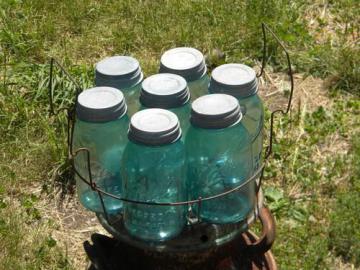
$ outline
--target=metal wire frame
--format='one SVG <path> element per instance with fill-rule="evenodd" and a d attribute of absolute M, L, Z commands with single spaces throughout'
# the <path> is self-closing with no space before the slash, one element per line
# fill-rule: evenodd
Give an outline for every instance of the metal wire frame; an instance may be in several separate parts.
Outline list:
<path fill-rule="evenodd" d="M 50 61 L 49 82 L 48 86 L 49 106 L 50 104 L 49 113 L 51 115 L 56 115 L 60 113 L 60 112 L 67 111 L 68 113 L 68 120 L 70 115 L 70 113 L 74 111 L 75 107 L 74 103 L 75 104 L 78 96 L 82 90 L 82 88 L 63 66 L 54 58 L 51 58 Z M 61 107 L 56 110 L 54 109 L 53 90 L 53 78 L 55 66 L 59 68 L 61 73 L 66 75 L 67 79 L 72 82 L 75 86 L 76 90 L 76 93 L 73 101 L 70 107 Z"/>
<path fill-rule="evenodd" d="M 284 51 L 286 55 L 288 70 L 288 74 L 290 78 L 291 88 L 288 102 L 285 110 L 279 109 L 272 112 L 270 119 L 270 125 L 269 144 L 265 149 L 264 161 L 261 167 L 249 178 L 244 182 L 234 188 L 219 194 L 203 198 L 202 197 L 192 200 L 176 202 L 168 202 L 164 203 L 154 202 L 140 201 L 119 197 L 100 189 L 92 179 L 91 166 L 90 162 L 91 160 L 89 148 L 79 148 L 73 151 L 73 137 L 75 121 L 75 111 L 77 96 L 81 92 L 81 88 L 65 69 L 53 58 L 51 59 L 50 66 L 49 96 L 50 102 L 50 114 L 57 114 L 61 111 L 66 110 L 68 118 L 67 128 L 68 134 L 67 138 L 68 144 L 68 156 L 71 161 L 73 169 L 77 176 L 88 185 L 90 186 L 93 191 L 98 193 L 102 207 L 103 212 L 107 220 L 109 221 L 107 211 L 104 202 L 103 196 L 108 196 L 114 199 L 120 200 L 129 203 L 158 206 L 179 206 L 184 205 L 193 206 L 195 203 L 200 209 L 203 202 L 220 198 L 237 191 L 258 178 L 260 178 L 256 186 L 256 195 L 257 195 L 261 186 L 264 170 L 270 156 L 271 156 L 274 137 L 274 121 L 276 114 L 280 114 L 285 115 L 290 111 L 294 88 L 294 84 L 293 75 L 289 53 L 283 43 L 273 31 L 264 23 L 262 23 L 263 43 L 263 53 L 260 73 L 256 77 L 260 77 L 263 75 L 267 60 L 267 37 L 266 32 L 268 31 L 273 37 Z M 54 65 L 57 65 L 60 69 L 76 87 L 76 95 L 73 104 L 70 108 L 61 108 L 55 111 L 53 103 L 52 82 L 53 71 Z M 88 180 L 79 173 L 75 166 L 74 158 L 81 152 L 85 152 L 86 153 Z"/>
<path fill-rule="evenodd" d="M 261 77 L 264 73 L 265 68 L 267 60 L 267 40 L 266 29 L 277 42 L 280 47 L 282 48 L 286 55 L 287 62 L 288 68 L 288 73 L 290 80 L 290 92 L 288 101 L 287 106 L 285 110 L 279 109 L 272 112 L 270 118 L 270 123 L 269 144 L 265 150 L 265 156 L 264 160 L 267 161 L 270 156 L 271 156 L 274 136 L 274 121 L 276 114 L 282 113 L 280 114 L 285 115 L 290 111 L 293 96 L 294 88 L 294 83 L 292 67 L 291 63 L 290 56 L 284 44 L 268 25 L 263 22 L 261 25 L 262 26 L 263 40 L 263 51 L 261 69 L 259 74 L 257 74 L 257 77 Z M 266 167 L 263 167 L 259 180 L 258 189 L 260 188 L 263 177 L 264 169 Z"/>
<path fill-rule="evenodd" d="M 290 92 L 288 101 L 287 106 L 285 110 L 280 109 L 276 110 L 271 113 L 270 124 L 270 141 L 265 153 L 265 157 L 266 159 L 270 156 L 272 152 L 273 138 L 274 137 L 273 130 L 274 118 L 276 114 L 281 113 L 284 115 L 288 113 L 290 110 L 293 96 L 294 88 L 294 81 L 292 68 L 291 63 L 290 56 L 285 46 L 276 34 L 272 31 L 267 24 L 263 23 L 262 22 L 263 42 L 263 50 L 262 63 L 261 70 L 257 77 L 261 77 L 264 72 L 264 71 L 266 64 L 266 55 L 267 41 L 266 30 L 268 30 L 283 50 L 285 52 L 287 61 L 288 69 L 288 73 L 290 81 Z"/>
<path fill-rule="evenodd" d="M 49 82 L 48 86 L 49 108 L 49 115 L 57 115 L 62 112 L 66 112 L 67 116 L 67 135 L 68 157 L 70 161 L 72 159 L 72 155 L 69 154 L 72 153 L 72 135 L 71 128 L 72 124 L 75 120 L 74 115 L 75 117 L 75 111 L 77 99 L 78 95 L 82 92 L 82 87 L 78 83 L 62 65 L 54 58 L 50 59 Z M 53 91 L 53 82 L 54 70 L 56 67 L 60 70 L 61 74 L 65 74 L 67 79 L 74 84 L 75 88 L 75 95 L 72 102 L 69 107 L 61 107 L 55 110 L 54 106 Z"/>

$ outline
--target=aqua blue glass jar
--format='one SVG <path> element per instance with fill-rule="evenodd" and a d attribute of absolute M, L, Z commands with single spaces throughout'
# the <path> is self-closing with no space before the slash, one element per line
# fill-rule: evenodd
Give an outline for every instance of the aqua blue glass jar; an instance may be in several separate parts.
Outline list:
<path fill-rule="evenodd" d="M 142 89 L 140 95 L 140 101 L 142 105 L 142 109 L 151 108 L 158 108 L 167 109 L 176 114 L 179 120 L 181 129 L 183 134 L 186 134 L 190 123 L 189 121 L 190 115 L 190 93 L 185 79 L 179 75 L 167 73 L 153 75 L 145 79 L 142 83 Z"/>
<path fill-rule="evenodd" d="M 122 91 L 125 97 L 128 109 L 128 115 L 130 116 L 137 112 L 140 105 L 138 100 L 141 87 L 141 82 L 143 78 L 143 74 L 139 62 L 135 58 L 128 56 L 112 56 L 104 59 L 96 64 L 95 75 L 95 86 L 107 86 L 116 88 Z"/>
<path fill-rule="evenodd" d="M 122 167 L 123 185 L 124 198 L 128 199 L 145 202 L 168 203 L 177 202 L 186 200 L 186 191 L 185 180 L 186 176 L 185 149 L 183 141 L 181 139 L 181 131 L 178 120 L 175 114 L 169 111 L 161 109 L 148 109 L 137 112 L 131 119 L 128 134 L 129 141 L 124 152 Z M 148 241 L 161 241 L 172 238 L 179 234 L 185 225 L 186 221 L 186 211 L 185 206 L 181 205 L 177 206 L 167 206 L 147 205 L 129 202 L 124 202 L 124 224 L 126 229 L 133 236 Z"/>
<path fill-rule="evenodd" d="M 127 107 L 122 93 L 117 89 L 109 87 L 97 87 L 83 91 L 78 97 L 76 107 L 76 121 L 74 126 L 73 141 L 73 152 L 85 147 L 89 150 L 92 181 L 101 189 L 116 196 L 121 197 L 121 190 L 122 186 L 121 181 L 120 164 L 125 146 L 127 142 L 127 132 L 129 120 L 126 113 Z M 76 174 L 75 176 L 78 196 L 81 203 L 87 209 L 95 212 L 102 213 L 103 209 L 98 193 L 95 191 Z M 74 158 L 74 165 L 75 169 L 86 181 L 90 182 L 86 152 L 80 151 Z M 104 204 L 108 214 L 116 214 L 122 211 L 122 201 L 103 195 Z"/>
<path fill-rule="evenodd" d="M 204 56 L 200 51 L 194 48 L 186 47 L 177 47 L 179 48 L 174 48 L 167 51 L 161 56 L 159 73 L 171 73 L 179 75 L 183 77 L 187 81 L 191 96 L 192 101 L 201 96 L 207 94 L 208 89 L 209 77 L 207 74 L 207 69 Z"/>
<path fill-rule="evenodd" d="M 188 131 L 185 141 L 187 157 L 188 170 L 187 183 L 190 199 L 205 198 L 221 194 L 225 192 L 233 189 L 245 183 L 251 176 L 252 169 L 251 158 L 251 147 L 249 135 L 242 123 L 242 115 L 238 102 L 234 97 L 223 94 L 204 95 L 192 103 L 191 120 L 191 126 Z M 254 208 L 255 198 L 255 188 L 254 181 L 244 185 L 241 189 L 218 198 L 203 201 L 200 208 L 195 208 L 195 212 L 199 212 L 201 219 L 209 223 L 221 224 L 238 222 L 244 220 Z"/>
<path fill-rule="evenodd" d="M 253 172 L 257 171 L 262 164 L 263 131 L 264 119 L 264 113 L 263 104 L 260 98 L 257 94 L 258 88 L 257 80 L 255 71 L 251 67 L 241 64 L 226 64 L 215 68 L 212 72 L 209 87 L 209 93 L 223 93 L 234 96 L 239 102 L 242 109 L 243 119 L 242 121 L 244 126 L 248 131 L 250 135 L 252 143 L 253 169 Z"/>

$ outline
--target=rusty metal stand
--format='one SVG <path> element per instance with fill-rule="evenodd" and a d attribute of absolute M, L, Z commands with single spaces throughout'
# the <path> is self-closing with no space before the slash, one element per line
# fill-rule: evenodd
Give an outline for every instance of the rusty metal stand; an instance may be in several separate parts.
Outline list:
<path fill-rule="evenodd" d="M 151 251 L 136 247 L 130 244 L 103 235 L 97 234 L 92 235 L 92 245 L 87 240 L 84 244 L 84 248 L 88 256 L 92 263 L 91 269 L 102 270 L 138 270 L 142 269 L 153 270 L 236 270 L 277 270 L 275 261 L 270 249 L 275 239 L 275 223 L 269 210 L 264 206 L 260 211 L 259 218 L 263 226 L 262 232 L 260 238 L 250 231 L 244 232 L 230 242 L 210 249 L 194 251 L 190 249 L 186 251 L 178 252 Z"/>

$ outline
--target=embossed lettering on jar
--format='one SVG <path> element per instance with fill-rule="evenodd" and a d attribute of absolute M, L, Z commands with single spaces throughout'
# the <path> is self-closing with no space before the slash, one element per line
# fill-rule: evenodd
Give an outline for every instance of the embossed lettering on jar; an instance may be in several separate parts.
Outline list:
<path fill-rule="evenodd" d="M 162 109 L 147 109 L 136 113 L 131 119 L 128 134 L 129 141 L 125 149 L 122 166 L 124 198 L 137 201 L 159 203 L 169 203 L 182 201 L 186 201 L 185 179 L 186 175 L 185 156 L 185 147 L 181 139 L 181 132 L 177 116 L 172 112 Z M 129 233 L 135 237 L 149 241 L 162 241 L 174 237 L 180 233 L 185 225 L 186 221 L 185 215 L 187 211 L 183 205 L 175 206 L 168 206 L 148 205 L 129 202 L 124 202 L 124 224 Z"/>
<path fill-rule="evenodd" d="M 119 197 L 122 195 L 121 186 L 120 164 L 122 156 L 127 140 L 127 130 L 129 121 L 126 113 L 127 109 L 123 95 L 118 89 L 107 87 L 96 87 L 83 91 L 78 97 L 76 111 L 76 120 L 74 128 L 73 151 L 83 148 L 88 148 L 90 156 L 90 165 L 92 180 L 98 188 Z M 75 174 L 78 195 L 81 203 L 85 208 L 95 212 L 103 212 L 103 208 L 98 193 L 95 191 L 76 174 Z M 88 170 L 87 153 L 84 151 L 79 151 L 74 160 L 74 165 L 76 170 L 86 181 L 90 182 Z M 122 208 L 122 201 L 103 195 L 106 212 L 110 214 L 115 214 L 120 212 Z"/>
<path fill-rule="evenodd" d="M 242 124 L 242 115 L 238 101 L 234 97 L 224 94 L 211 94 L 199 98 L 192 103 L 191 120 L 191 125 L 185 139 L 187 157 L 188 171 L 187 183 L 190 195 L 190 199 L 206 198 L 224 193 L 238 187 L 242 184 L 244 185 L 241 189 L 218 198 L 203 201 L 200 210 L 195 208 L 196 212 L 200 211 L 200 217 L 205 221 L 211 223 L 217 223 L 221 224 L 238 222 L 244 220 L 254 208 L 255 198 L 255 188 L 254 181 L 245 184 L 251 175 L 252 170 L 251 159 L 250 139 L 249 134 Z"/>

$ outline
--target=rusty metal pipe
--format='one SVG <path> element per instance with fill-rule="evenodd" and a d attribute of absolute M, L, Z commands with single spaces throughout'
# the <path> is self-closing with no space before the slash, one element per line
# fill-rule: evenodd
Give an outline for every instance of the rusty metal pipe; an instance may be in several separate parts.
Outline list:
<path fill-rule="evenodd" d="M 261 222 L 262 226 L 262 233 L 258 240 L 255 241 L 257 242 L 249 243 L 248 246 L 249 252 L 253 253 L 254 254 L 264 253 L 271 249 L 272 246 L 275 240 L 276 234 L 275 221 L 270 211 L 267 207 L 264 207 L 259 210 L 259 218 Z"/>

